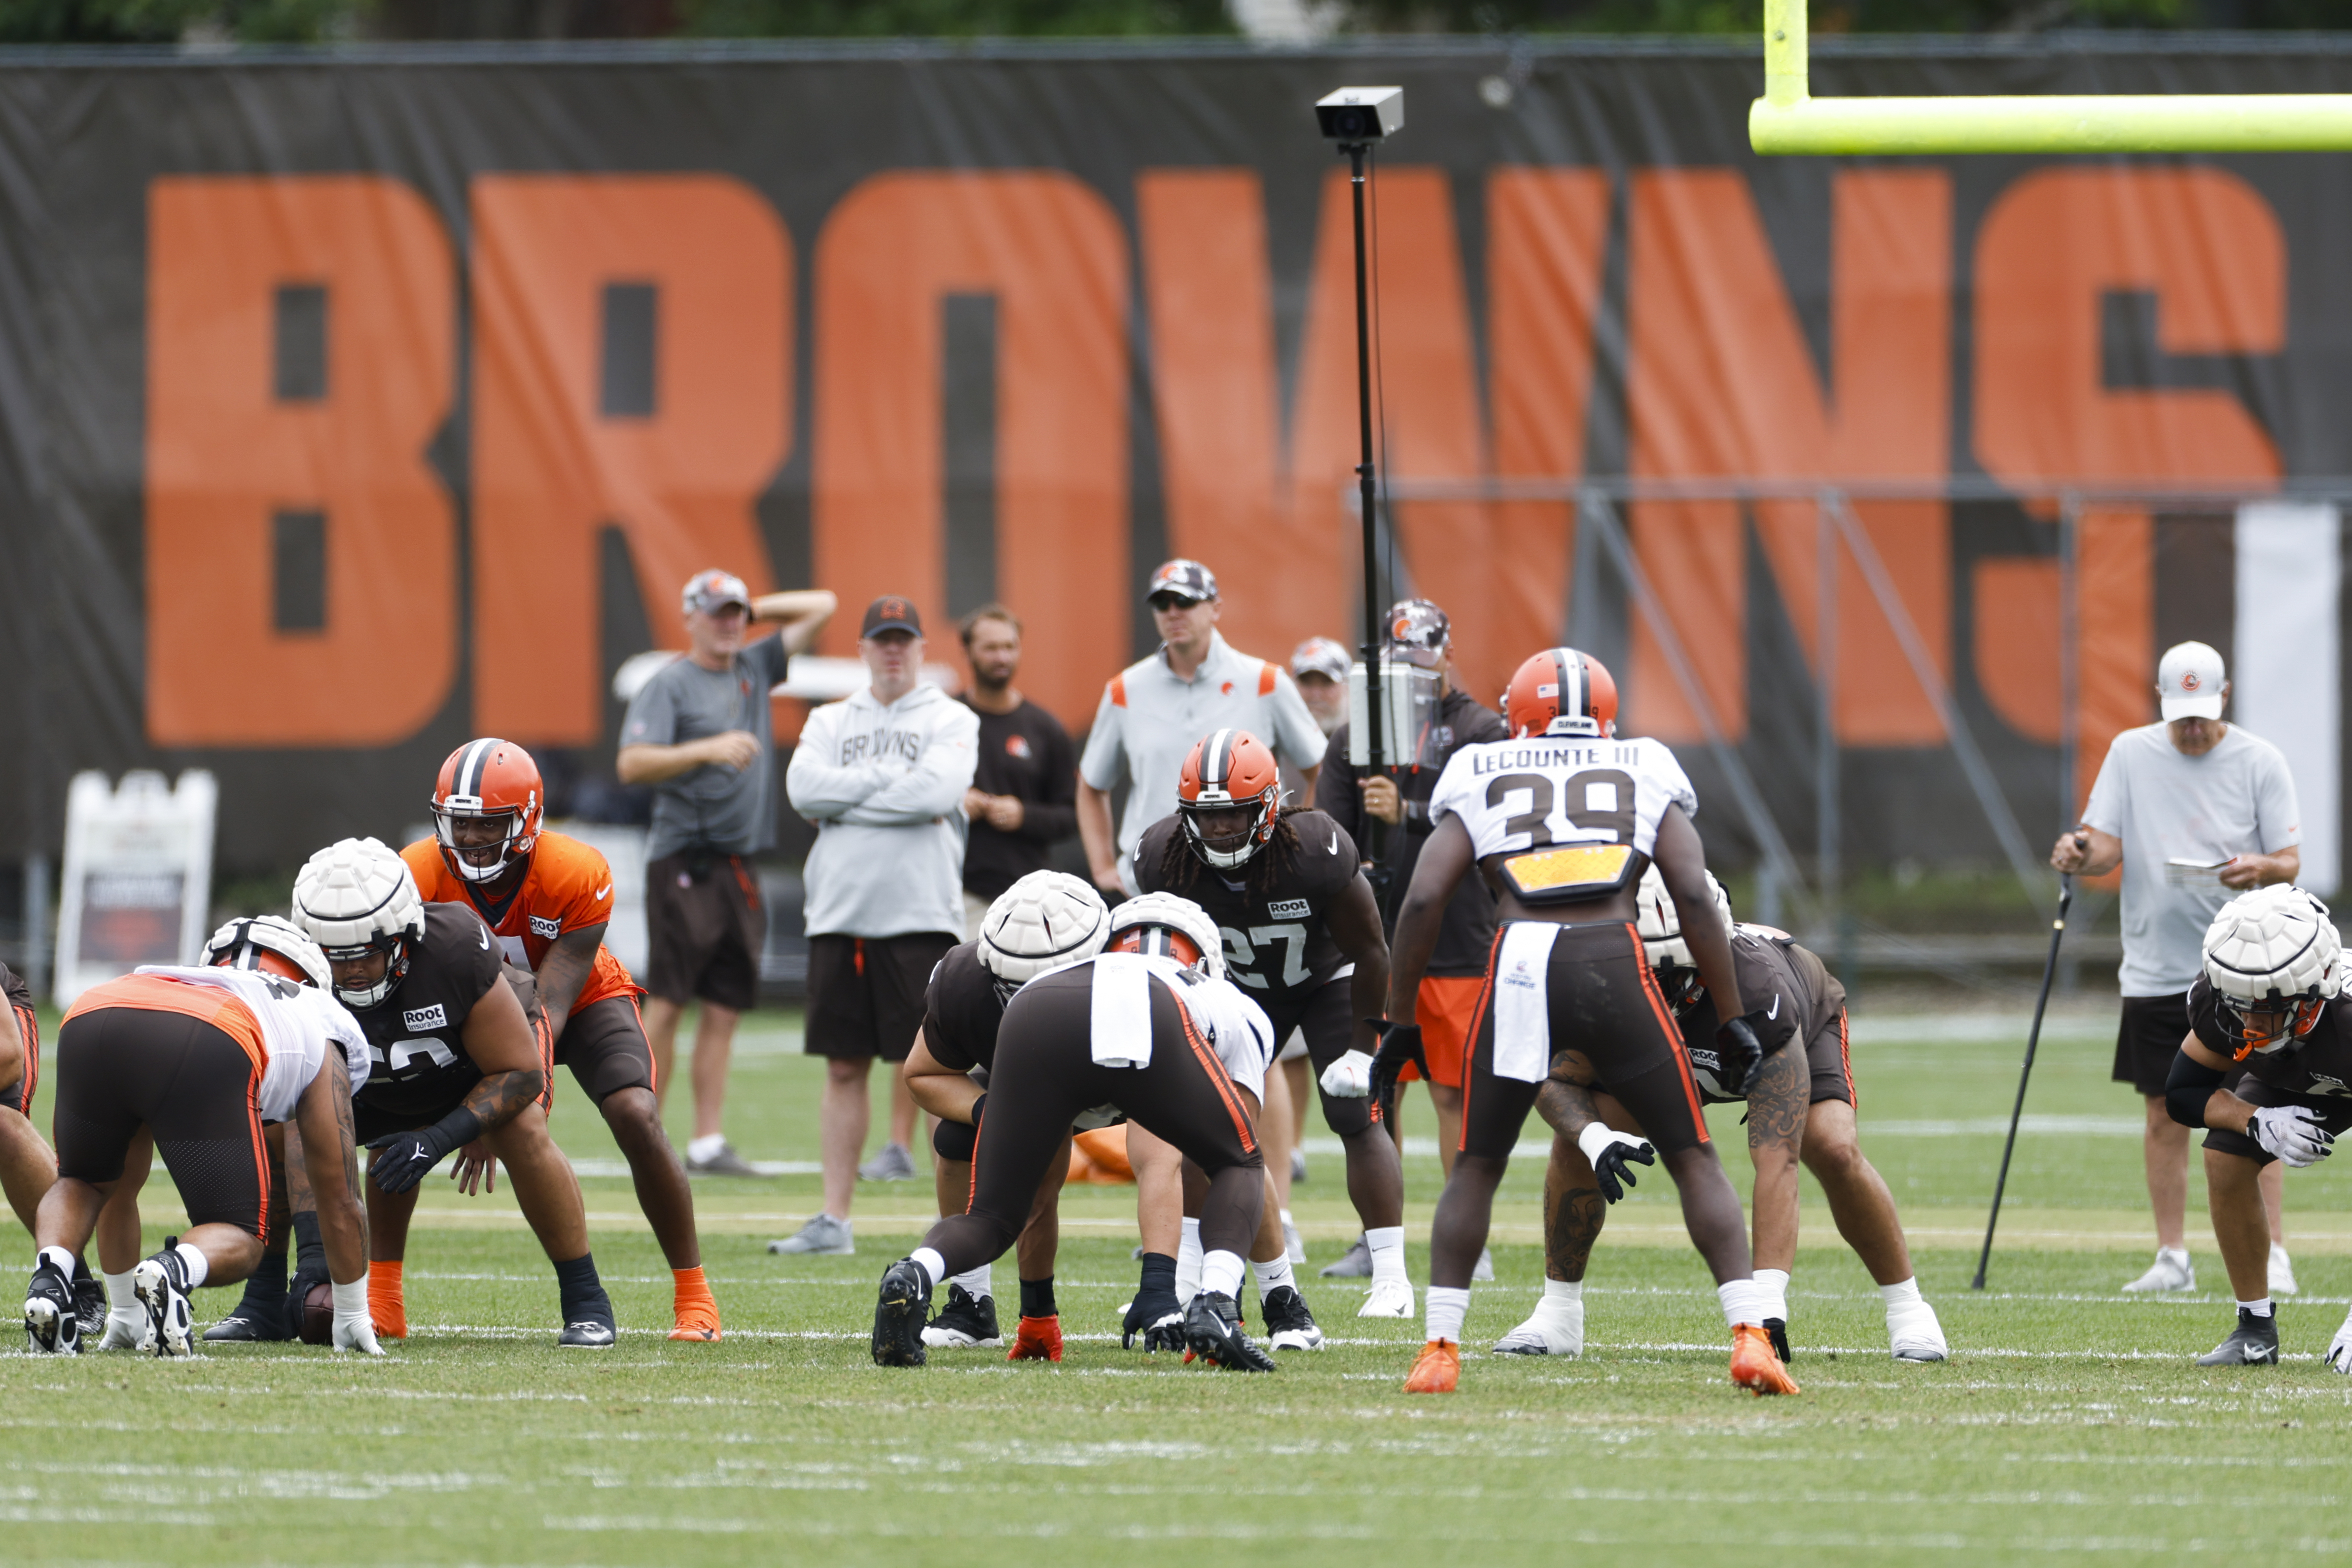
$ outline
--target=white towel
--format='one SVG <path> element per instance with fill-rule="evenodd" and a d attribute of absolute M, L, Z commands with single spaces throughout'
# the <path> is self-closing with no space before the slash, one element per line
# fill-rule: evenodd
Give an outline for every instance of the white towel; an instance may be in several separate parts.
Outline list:
<path fill-rule="evenodd" d="M 1152 1057 L 1151 987 L 1154 982 L 1150 962 L 1140 954 L 1104 953 L 1094 960 L 1091 995 L 1091 1056 L 1097 1066 L 1140 1068 L 1149 1066 Z"/>
<path fill-rule="evenodd" d="M 1517 921 L 1507 923 L 1496 963 L 1494 1005 L 1495 1034 L 1494 1072 L 1499 1077 L 1540 1083 L 1549 1074 L 1551 1057 L 1549 1026 L 1548 974 L 1553 944 L 1560 927 L 1549 921 Z"/>

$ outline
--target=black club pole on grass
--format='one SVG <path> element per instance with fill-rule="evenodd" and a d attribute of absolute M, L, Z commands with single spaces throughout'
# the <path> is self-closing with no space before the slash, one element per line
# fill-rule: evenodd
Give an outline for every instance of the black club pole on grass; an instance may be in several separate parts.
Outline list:
<path fill-rule="evenodd" d="M 2060 900 L 2053 924 L 2050 945 L 2024 1055 L 2017 1095 L 2000 1163 L 1982 1249 L 1971 1289 L 1985 1289 L 1990 1256 L 2025 1099 L 2073 893 L 2072 875 L 2062 875 Z"/>

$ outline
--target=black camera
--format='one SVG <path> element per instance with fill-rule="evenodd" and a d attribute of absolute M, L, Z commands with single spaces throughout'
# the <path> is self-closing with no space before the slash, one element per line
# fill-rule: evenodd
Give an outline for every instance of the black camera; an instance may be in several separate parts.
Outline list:
<path fill-rule="evenodd" d="M 1352 87 L 1339 89 L 1318 100 L 1315 107 L 1322 135 L 1343 145 L 1378 143 L 1403 128 L 1403 94 L 1401 87 Z"/>

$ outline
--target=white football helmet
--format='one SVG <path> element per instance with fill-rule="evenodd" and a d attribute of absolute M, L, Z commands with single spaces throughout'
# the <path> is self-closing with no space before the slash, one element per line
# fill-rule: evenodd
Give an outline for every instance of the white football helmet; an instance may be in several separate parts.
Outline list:
<path fill-rule="evenodd" d="M 216 930 L 205 944 L 202 962 L 205 966 L 223 965 L 235 968 L 271 972 L 275 968 L 263 961 L 263 954 L 275 955 L 298 970 L 308 983 L 322 990 L 332 990 L 331 970 L 318 943 L 289 921 L 269 914 L 232 920 Z"/>
<path fill-rule="evenodd" d="M 409 966 L 408 943 L 423 939 L 425 910 L 413 876 L 402 856 L 375 838 L 345 838 L 314 854 L 297 877 L 293 900 L 293 922 L 317 943 L 329 962 L 352 960 L 377 951 L 388 954 L 385 970 L 378 983 L 357 991 L 334 986 L 336 997 L 354 1010 L 380 1005 L 404 976 Z"/>
<path fill-rule="evenodd" d="M 1088 882 L 1067 873 L 1042 869 L 1023 877 L 992 903 L 982 922 L 978 941 L 981 961 L 999 980 L 1017 986 L 1045 973 L 1087 960 L 1101 951 L 1110 935 L 1109 911 L 1100 893 Z"/>
<path fill-rule="evenodd" d="M 1170 950 L 1168 953 L 1219 980 L 1227 977 L 1222 931 L 1202 906 L 1188 899 L 1162 890 L 1127 900 L 1111 911 L 1111 945 L 1119 950 L 1144 952 L 1160 951 L 1148 937 L 1155 929 L 1171 931 L 1183 938 L 1198 955 L 1188 959 L 1180 948 Z M 1128 940 L 1129 932 L 1139 933 L 1134 941 Z"/>
<path fill-rule="evenodd" d="M 2210 923 L 2203 940 L 2203 969 L 2217 999 L 2220 1022 L 2238 1058 L 2282 1049 L 2312 1031 L 2326 1001 L 2339 994 L 2343 980 L 2340 940 L 2326 906 L 2311 894 L 2290 884 L 2276 884 L 2244 892 L 2225 904 Z"/>
<path fill-rule="evenodd" d="M 1702 986 L 1695 961 L 1681 933 L 1679 912 L 1654 862 L 1645 868 L 1637 890 L 1637 928 L 1650 966 L 1657 971 L 1671 1005 L 1679 1012 L 1694 1004 Z M 1733 920 L 1727 892 L 1710 871 L 1706 876 L 1717 913 L 1728 931 Z"/>

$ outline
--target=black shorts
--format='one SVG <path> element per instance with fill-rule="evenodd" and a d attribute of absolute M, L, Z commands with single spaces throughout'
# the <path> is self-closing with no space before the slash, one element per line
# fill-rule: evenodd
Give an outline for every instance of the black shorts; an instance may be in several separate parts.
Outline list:
<path fill-rule="evenodd" d="M 1276 1040 L 1286 1040 L 1295 1027 L 1304 1036 L 1327 1126 L 1336 1135 L 1346 1139 L 1365 1131 L 1378 1121 L 1378 1106 L 1368 1097 L 1335 1097 L 1320 1090 L 1320 1075 L 1352 1046 L 1355 1026 L 1351 978 L 1343 976 L 1329 981 L 1311 994 L 1302 1005 L 1272 1018 Z"/>
<path fill-rule="evenodd" d="M 553 1049 L 553 1062 L 569 1068 L 582 1089 L 599 1106 L 612 1094 L 626 1088 L 656 1089 L 655 1067 L 636 1003 L 633 995 L 614 995 L 579 1009 L 569 1016 Z"/>
<path fill-rule="evenodd" d="M 2173 1060 L 2191 1026 L 2186 994 L 2124 997 L 2111 1080 L 2130 1084 L 2144 1097 L 2162 1099 Z"/>
<path fill-rule="evenodd" d="M 14 1109 L 29 1119 L 38 1086 L 40 1063 L 40 1042 L 37 1014 L 31 1008 L 11 1005 L 15 1014 L 23 1058 L 23 1069 L 15 1083 L 0 1087 L 0 1105 Z"/>
<path fill-rule="evenodd" d="M 2225 1085 L 2230 1092 L 2257 1107 L 2304 1106 L 2318 1117 L 2331 1134 L 2340 1138 L 2352 1129 L 2352 1099 L 2332 1096 L 2309 1096 L 2279 1089 L 2249 1076 L 2240 1075 Z M 2207 1129 L 2203 1145 L 2207 1150 L 2248 1158 L 2263 1167 L 2278 1159 L 2247 1134 L 2219 1129 Z"/>
<path fill-rule="evenodd" d="M 961 939 L 950 933 L 919 932 L 889 937 L 866 938 L 821 934 L 809 938 L 808 996 L 803 1046 L 806 1053 L 842 1060 L 878 1057 L 894 1063 L 905 1060 L 922 1025 L 930 973 Z"/>
<path fill-rule="evenodd" d="M 1639 1121 L 1648 1140 L 1664 1152 L 1679 1152 L 1710 1141 L 1679 1027 L 1648 963 L 1639 935 L 1631 921 L 1560 926 L 1553 942 L 1544 984 L 1553 1074 L 1575 1081 L 1587 1081 L 1618 1100 Z M 1496 935 L 1465 1072 L 1460 1151 L 1473 1156 L 1507 1160 L 1542 1085 L 1496 1074 L 1496 972 L 1510 921 Z"/>
<path fill-rule="evenodd" d="M 257 1102 L 264 1067 L 234 1036 L 188 1013 L 112 1005 L 74 1015 L 59 1030 L 55 1129 L 59 1176 L 92 1183 L 110 1183 L 122 1176 L 127 1152 L 140 1127 L 146 1127 L 186 1206 L 190 1225 L 228 1224 L 266 1240 L 270 1161 Z"/>
<path fill-rule="evenodd" d="M 766 940 L 766 915 L 752 865 L 745 857 L 687 852 L 651 860 L 646 867 L 646 909 L 650 952 L 644 983 L 650 995 L 681 1005 L 698 998 L 740 1012 L 756 1004 L 761 956 Z"/>

